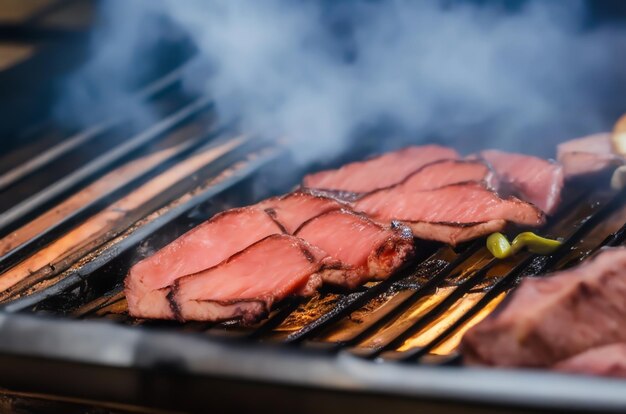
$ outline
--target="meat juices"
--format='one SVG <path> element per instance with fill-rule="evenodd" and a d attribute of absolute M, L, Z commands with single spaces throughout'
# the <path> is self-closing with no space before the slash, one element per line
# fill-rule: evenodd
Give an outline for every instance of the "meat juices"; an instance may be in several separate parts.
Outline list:
<path fill-rule="evenodd" d="M 564 173 L 561 165 L 537 157 L 494 150 L 488 150 L 480 152 L 479 157 L 487 161 L 494 169 L 503 182 L 509 185 L 511 192 L 523 200 L 533 204 L 549 215 L 554 213 L 560 201 L 560 197 L 564 182 Z"/>
<path fill-rule="evenodd" d="M 303 224 L 295 234 L 302 239 L 326 252 L 335 261 L 324 266 L 320 271 L 322 278 L 324 282 L 349 288 L 353 288 L 367 281 L 377 279 L 384 279 L 390 276 L 392 272 L 400 267 L 413 253 L 413 238 L 409 229 L 400 227 L 386 228 L 361 215 L 345 210 L 335 210 L 316 217 Z"/>
<path fill-rule="evenodd" d="M 586 351 L 560 362 L 553 366 L 554 370 L 568 373 L 624 378 L 626 378 L 626 343 L 618 343 L 590 349 Z"/>
<path fill-rule="evenodd" d="M 407 224 L 413 232 L 414 236 L 429 240 L 436 240 L 454 245 L 463 241 L 503 229 L 507 222 L 535 227 L 544 223 L 545 217 L 541 211 L 532 205 L 513 197 L 502 199 L 496 193 L 479 183 L 459 183 L 428 191 L 412 191 L 409 187 L 400 186 L 368 195 L 354 203 L 354 210 L 365 213 L 377 221 L 387 223 L 396 220 Z"/>
<path fill-rule="evenodd" d="M 624 164 L 626 160 L 621 156 L 614 153 L 612 146 L 610 133 L 600 133 L 564 142 L 557 146 L 557 160 L 562 164 L 566 178 L 599 172 L 611 167 L 616 167 Z"/>
<path fill-rule="evenodd" d="M 303 180 L 304 187 L 308 188 L 346 192 L 360 194 L 391 186 L 401 181 L 413 172 L 425 165 L 438 160 L 460 158 L 459 154 L 453 149 L 436 145 L 425 145 L 405 148 L 397 151 L 388 153 L 366 161 L 350 163 L 338 169 L 323 171 L 305 176 Z"/>
<path fill-rule="evenodd" d="M 257 207 L 264 209 L 288 234 L 293 234 L 300 225 L 311 218 L 332 210 L 336 210 L 345 206 L 333 199 L 301 191 L 296 191 L 282 196 L 270 198 L 257 204 Z"/>
<path fill-rule="evenodd" d="M 548 367 L 587 350 L 609 344 L 626 341 L 626 330 L 624 325 L 626 318 L 626 248 L 604 248 L 600 253 L 577 267 L 562 271 L 546 277 L 534 279 L 525 279 L 504 306 L 468 331 L 462 340 L 462 352 L 466 361 L 471 364 L 529 367 Z"/>
<path fill-rule="evenodd" d="M 321 284 L 321 278 L 317 273 L 326 254 L 320 250 L 295 237 L 287 235 L 272 235 L 256 243 L 218 265 L 191 275 L 178 279 L 175 283 L 168 297 L 172 310 L 178 320 L 219 321 L 240 318 L 248 324 L 263 317 L 270 311 L 272 304 L 290 295 L 310 295 Z"/>
<path fill-rule="evenodd" d="M 125 292 L 128 303 L 129 313 L 134 317 L 172 319 L 175 316 L 166 297 L 173 282 L 179 277 L 195 273 L 216 265 L 254 243 L 270 235 L 283 232 L 282 230 L 270 216 L 261 209 L 249 207 L 224 211 L 196 227 L 167 245 L 151 256 L 135 264 L 130 270 L 125 282 Z"/>

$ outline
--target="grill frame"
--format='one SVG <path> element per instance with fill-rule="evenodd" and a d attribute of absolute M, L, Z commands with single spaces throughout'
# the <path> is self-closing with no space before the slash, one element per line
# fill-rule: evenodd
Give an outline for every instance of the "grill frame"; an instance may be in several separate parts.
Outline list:
<path fill-rule="evenodd" d="M 626 407 L 626 382 L 599 378 L 579 377 L 539 371 L 501 370 L 388 363 L 382 364 L 361 359 L 348 352 L 331 355 L 319 350 L 269 346 L 208 338 L 198 334 L 181 335 L 163 330 L 125 327 L 102 321 L 69 321 L 0 312 L 0 334 L 9 340 L 0 342 L 0 371 L 8 386 L 23 387 L 26 382 L 30 390 L 70 396 L 177 409 L 200 410 L 214 404 L 221 407 L 220 391 L 227 390 L 232 395 L 249 388 L 250 384 L 271 389 L 275 408 L 277 401 L 293 392 L 309 396 L 330 393 L 335 402 L 377 396 L 377 403 L 364 412 L 372 412 L 388 406 L 388 397 L 407 399 L 413 409 L 426 402 L 448 408 L 464 404 L 475 405 L 477 412 L 491 412 L 505 406 L 507 410 L 523 409 L 607 412 L 622 412 Z M 272 408 L 272 402 L 265 400 L 260 408 Z M 204 398 L 199 398 L 196 387 L 205 390 Z M 173 391 L 169 396 L 162 393 L 169 389 Z M 314 412 L 305 407 L 301 407 L 304 412 Z M 181 380 L 185 387 L 174 385 Z"/>

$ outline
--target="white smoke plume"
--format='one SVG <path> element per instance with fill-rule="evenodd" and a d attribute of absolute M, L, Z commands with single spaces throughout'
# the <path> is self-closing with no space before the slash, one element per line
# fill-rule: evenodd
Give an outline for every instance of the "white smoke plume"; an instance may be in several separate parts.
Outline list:
<path fill-rule="evenodd" d="M 208 81 L 190 76 L 185 82 L 186 89 L 212 95 L 223 119 L 238 118 L 245 130 L 285 139 L 298 160 L 305 163 L 338 155 L 357 142 L 373 151 L 380 151 L 403 145 L 435 140 L 469 151 L 482 147 L 499 147 L 551 156 L 555 142 L 609 127 L 612 114 L 607 115 L 607 103 L 625 99 L 614 96 L 613 83 L 624 78 L 616 72 L 617 56 L 625 52 L 625 31 L 610 26 L 588 27 L 584 1 L 525 1 L 512 9 L 504 6 L 507 2 L 382 0 L 378 1 L 209 0 L 161 1 L 110 2 L 110 17 L 124 16 L 124 30 L 96 44 L 94 61 L 102 65 L 104 55 L 116 47 L 129 50 L 147 36 L 154 36 L 159 27 L 143 27 L 141 23 L 148 14 L 165 16 L 191 37 L 203 59 L 210 61 L 214 71 Z M 89 73 L 98 73 L 98 66 L 92 62 Z M 379 132 L 359 135 L 369 128 Z M 382 124 L 393 127 L 376 130 Z"/>

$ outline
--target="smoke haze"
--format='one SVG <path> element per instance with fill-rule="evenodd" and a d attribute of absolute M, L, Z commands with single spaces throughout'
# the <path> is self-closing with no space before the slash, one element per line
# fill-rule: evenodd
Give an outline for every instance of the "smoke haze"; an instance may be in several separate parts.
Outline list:
<path fill-rule="evenodd" d="M 191 38 L 202 58 L 212 65 L 210 78 L 187 76 L 185 86 L 190 92 L 213 95 L 222 119 L 238 119 L 245 130 L 284 139 L 302 164 L 339 155 L 346 149 L 356 145 L 368 152 L 387 150 L 403 145 L 437 141 L 470 151 L 483 147 L 497 147 L 552 156 L 557 141 L 608 128 L 616 115 L 625 109 L 624 74 L 625 31 L 619 26 L 590 26 L 584 1 L 537 1 L 515 2 L 515 7 L 506 7 L 507 2 L 414 1 L 400 0 L 326 2 L 279 0 L 228 0 L 196 1 L 163 0 L 150 2 L 105 2 L 108 23 L 94 39 L 93 58 L 70 82 L 73 93 L 65 95 L 58 107 L 66 118 L 91 99 L 104 109 L 112 100 L 125 101 L 127 74 L 151 64 L 159 47 L 137 57 L 137 50 L 147 42 L 156 45 L 167 35 L 162 27 L 176 27 Z M 106 72 L 115 74 L 120 86 L 98 87 Z M 112 67 L 112 62 L 136 62 L 129 66 Z M 171 26 L 154 24 L 167 19 Z M 140 104 L 130 102 L 129 107 L 140 108 Z"/>

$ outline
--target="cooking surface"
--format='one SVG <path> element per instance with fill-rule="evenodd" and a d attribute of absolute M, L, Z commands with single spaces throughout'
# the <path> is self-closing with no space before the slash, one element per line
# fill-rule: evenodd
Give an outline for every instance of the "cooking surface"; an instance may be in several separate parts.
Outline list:
<path fill-rule="evenodd" d="M 418 245 L 418 257 L 386 281 L 372 282 L 351 291 L 327 287 L 311 298 L 289 298 L 276 305 L 267 319 L 251 326 L 238 321 L 211 323 L 139 320 L 129 317 L 121 286 L 129 267 L 219 211 L 252 203 L 291 190 L 309 170 L 298 167 L 281 146 L 221 122 L 210 97 L 189 93 L 182 79 L 204 63 L 180 53 L 183 57 L 137 87 L 135 94 L 151 108 L 149 118 L 129 112 L 96 121 L 85 128 L 66 128 L 49 121 L 32 122 L 14 118 L 21 131 L 0 155 L 0 331 L 0 373 L 11 382 L 0 386 L 58 396 L 79 398 L 65 403 L 69 412 L 91 405 L 93 400 L 107 401 L 102 410 L 135 412 L 140 409 L 116 403 L 175 409 L 199 409 L 224 400 L 240 401 L 223 409 L 258 408 L 238 397 L 244 393 L 261 408 L 279 404 L 279 408 L 307 412 L 344 412 L 348 409 L 443 412 L 513 412 L 525 409 L 626 410 L 625 382 L 536 371 L 463 368 L 456 348 L 464 332 L 487 316 L 515 287 L 522 276 L 541 274 L 575 265 L 604 245 L 621 245 L 626 237 L 626 194 L 596 183 L 608 181 L 608 177 L 596 177 L 595 181 L 569 183 L 559 210 L 538 233 L 564 241 L 564 247 L 548 258 L 524 252 L 505 260 L 494 260 L 480 239 L 453 248 L 423 241 Z M 18 13 L 0 14 L 0 19 L 29 22 L 35 33 L 56 28 L 80 34 L 89 19 L 79 2 L 37 2 Z M 0 46 L 12 48 L 0 60 L 9 69 L 0 81 L 33 76 L 30 70 L 15 76 L 15 69 L 35 65 L 43 47 L 33 41 L 14 49 L 14 38 Z M 41 408 L 35 395 L 0 391 L 0 404 Z M 367 139 L 363 147 L 325 163 L 332 167 L 368 154 Z"/>

